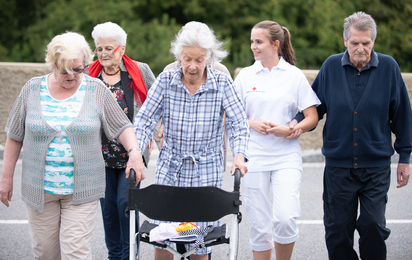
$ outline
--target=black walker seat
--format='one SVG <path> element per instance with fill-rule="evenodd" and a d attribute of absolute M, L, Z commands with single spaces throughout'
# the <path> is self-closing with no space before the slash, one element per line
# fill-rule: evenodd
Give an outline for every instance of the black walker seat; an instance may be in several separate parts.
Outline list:
<path fill-rule="evenodd" d="M 203 222 L 216 221 L 227 215 L 232 215 L 231 233 L 230 238 L 227 234 L 229 229 L 226 224 L 214 228 L 204 239 L 206 247 L 222 244 L 229 244 L 229 260 L 237 259 L 239 235 L 239 224 L 241 220 L 241 215 L 239 207 L 242 203 L 240 200 L 240 179 L 241 175 L 240 170 L 236 169 L 234 176 L 234 191 L 229 192 L 213 186 L 203 187 L 178 187 L 153 184 L 145 188 L 139 189 L 135 188 L 135 172 L 131 169 L 128 203 L 128 209 L 132 215 L 136 210 L 151 219 L 164 221 L 179 222 Z M 164 241 L 150 242 L 149 232 L 158 225 L 144 221 L 139 229 L 139 232 L 134 235 L 134 228 L 131 222 L 130 229 L 131 237 L 130 246 L 131 250 L 130 255 L 130 259 L 136 259 L 137 255 L 133 250 L 135 244 L 140 241 L 158 246 L 167 250 L 180 259 L 184 259 L 194 253 L 195 249 L 182 254 L 167 245 Z M 181 244 L 194 244 L 195 240 L 190 242 L 173 242 Z"/>

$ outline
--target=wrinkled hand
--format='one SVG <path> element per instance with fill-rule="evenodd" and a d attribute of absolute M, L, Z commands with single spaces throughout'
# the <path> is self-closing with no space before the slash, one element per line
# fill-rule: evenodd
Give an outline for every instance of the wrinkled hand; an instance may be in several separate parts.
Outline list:
<path fill-rule="evenodd" d="M 397 169 L 397 188 L 400 188 L 407 185 L 411 174 L 410 169 L 410 165 L 408 164 L 403 163 L 399 163 Z"/>
<path fill-rule="evenodd" d="M 8 207 L 9 207 L 9 203 L 11 200 L 13 193 L 13 179 L 11 178 L 4 178 L 4 176 L 3 175 L 0 179 L 0 199 L 3 204 Z"/>
<path fill-rule="evenodd" d="M 267 129 L 268 129 L 272 126 L 270 126 L 270 122 L 266 121 L 248 120 L 249 124 L 250 128 L 251 128 L 257 132 L 263 134 L 263 135 L 267 135 L 268 134 Z"/>
<path fill-rule="evenodd" d="M 302 129 L 298 129 L 296 130 L 289 135 L 285 137 L 285 138 L 289 140 L 293 140 L 298 139 L 303 132 Z M 288 127 L 291 129 L 293 129 L 298 123 L 296 119 L 293 119 L 293 120 L 289 122 Z"/>
<path fill-rule="evenodd" d="M 287 126 L 275 124 L 274 123 L 270 123 L 271 128 L 270 128 L 266 131 L 269 131 L 267 132 L 273 134 L 278 137 L 285 137 L 291 134 L 292 130 Z"/>
<path fill-rule="evenodd" d="M 137 185 L 139 182 L 144 180 L 145 178 L 144 166 L 142 157 L 142 153 L 138 151 L 133 151 L 129 153 L 129 159 L 127 163 L 126 172 L 126 178 L 129 178 L 130 174 L 130 169 L 134 169 L 134 170 L 136 174 L 136 181 L 135 185 Z"/>
<path fill-rule="evenodd" d="M 232 176 L 233 176 L 236 169 L 239 169 L 241 173 L 241 177 L 243 177 L 246 173 L 248 170 L 246 165 L 245 164 L 245 160 L 243 156 L 238 154 L 234 156 L 233 164 L 232 165 L 231 172 Z"/>

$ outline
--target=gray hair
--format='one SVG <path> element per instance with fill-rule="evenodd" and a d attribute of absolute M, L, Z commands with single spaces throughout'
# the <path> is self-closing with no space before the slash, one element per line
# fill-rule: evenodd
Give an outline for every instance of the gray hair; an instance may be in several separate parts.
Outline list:
<path fill-rule="evenodd" d="M 174 55 L 176 60 L 179 61 L 179 59 L 183 50 L 183 47 L 200 47 L 206 50 L 206 54 L 208 59 L 208 63 L 219 62 L 225 58 L 229 53 L 223 49 L 224 42 L 219 42 L 212 29 L 205 24 L 200 22 L 193 21 L 188 23 L 184 26 L 182 28 L 175 37 L 175 38 L 171 43 L 171 48 L 170 52 Z"/>
<path fill-rule="evenodd" d="M 106 23 L 99 24 L 95 26 L 92 32 L 92 36 L 96 45 L 98 39 L 112 39 L 116 41 L 118 45 L 126 45 L 127 35 L 125 31 L 118 25 L 115 23 L 110 22 L 106 22 Z"/>
<path fill-rule="evenodd" d="M 375 42 L 377 34 L 377 27 L 375 22 L 371 15 L 365 13 L 361 11 L 359 11 L 346 18 L 345 19 L 343 36 L 344 36 L 347 41 L 350 37 L 350 28 L 352 27 L 357 30 L 362 31 L 371 31 L 371 37 L 373 42 Z"/>
<path fill-rule="evenodd" d="M 84 36 L 78 33 L 72 32 L 67 32 L 62 34 L 55 36 L 52 40 L 47 46 L 46 55 L 45 59 L 47 67 L 51 68 L 57 64 L 60 72 L 65 69 L 69 68 L 75 59 L 79 58 L 80 55 L 82 55 L 84 65 L 87 66 L 93 62 L 93 55 L 89 45 L 86 40 Z"/>

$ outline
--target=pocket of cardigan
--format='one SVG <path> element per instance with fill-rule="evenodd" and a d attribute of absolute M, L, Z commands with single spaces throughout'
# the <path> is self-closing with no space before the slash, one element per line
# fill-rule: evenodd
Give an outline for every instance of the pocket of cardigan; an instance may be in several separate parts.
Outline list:
<path fill-rule="evenodd" d="M 374 140 L 370 140 L 370 141 L 369 143 L 374 146 L 383 146 L 387 143 L 386 142 L 385 140 L 380 140 L 378 141 Z"/>

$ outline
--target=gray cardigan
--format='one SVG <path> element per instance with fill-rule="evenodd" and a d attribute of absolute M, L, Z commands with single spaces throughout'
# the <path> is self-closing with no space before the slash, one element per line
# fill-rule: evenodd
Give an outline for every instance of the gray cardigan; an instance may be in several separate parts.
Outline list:
<path fill-rule="evenodd" d="M 83 75 L 86 79 L 87 88 L 83 103 L 78 115 L 65 130 L 71 145 L 74 161 L 74 177 L 73 204 L 80 204 L 88 202 L 104 197 L 105 191 L 105 171 L 103 158 L 101 150 L 101 129 L 103 128 L 108 138 L 117 138 L 123 130 L 132 125 L 117 103 L 109 89 L 98 79 Z M 43 117 L 40 102 L 40 82 L 42 77 L 33 77 L 23 87 L 11 110 L 6 126 L 5 131 L 10 138 L 22 142 L 24 148 L 22 169 L 22 199 L 30 206 L 42 212 L 44 204 L 44 169 L 47 150 L 50 143 L 60 132 L 50 127 Z"/>

